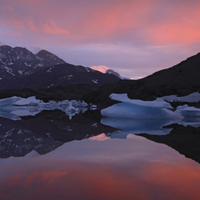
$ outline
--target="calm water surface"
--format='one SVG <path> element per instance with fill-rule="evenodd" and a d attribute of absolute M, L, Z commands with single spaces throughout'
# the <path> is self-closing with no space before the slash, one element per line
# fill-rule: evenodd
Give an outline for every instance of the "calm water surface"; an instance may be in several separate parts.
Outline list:
<path fill-rule="evenodd" d="M 140 136 L 132 134 L 134 131 L 129 128 L 120 132 L 113 128 L 107 127 L 92 119 L 83 119 L 81 115 L 76 117 L 70 121 L 61 114 L 56 112 L 50 113 L 45 113 L 36 117 L 27 118 L 17 121 L 1 118 L 0 122 L 1 140 L 0 146 L 1 150 L 0 169 L 0 199 L 21 199 L 19 200 L 36 199 L 40 200 L 49 199 L 54 199 L 58 200 L 67 199 L 81 199 L 85 200 L 96 199 L 132 199 L 142 199 L 146 200 L 165 199 L 200 199 L 199 187 L 200 183 L 200 167 L 199 163 L 179 153 L 167 145 L 156 143 Z M 57 135 L 62 134 L 63 140 Z"/>

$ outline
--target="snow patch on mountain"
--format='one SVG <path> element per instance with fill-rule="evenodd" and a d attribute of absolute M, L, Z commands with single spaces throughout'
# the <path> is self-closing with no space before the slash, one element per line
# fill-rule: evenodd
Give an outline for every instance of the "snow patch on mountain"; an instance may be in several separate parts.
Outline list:
<path fill-rule="evenodd" d="M 39 70 L 44 67 L 48 67 L 59 64 L 63 64 L 66 62 L 61 59 L 55 55 L 47 51 L 43 50 L 36 54 L 34 54 L 30 51 L 25 48 L 19 47 L 12 48 L 12 47 L 5 45 L 1 46 L 0 47 L 0 65 L 1 69 L 0 72 L 1 74 L 5 72 L 5 71 L 12 74 L 12 75 L 17 77 L 29 75 Z M 20 73 L 20 71 L 22 71 L 25 73 Z"/>
<path fill-rule="evenodd" d="M 96 85 L 98 83 L 98 79 L 94 79 L 96 80 L 92 80 Z"/>

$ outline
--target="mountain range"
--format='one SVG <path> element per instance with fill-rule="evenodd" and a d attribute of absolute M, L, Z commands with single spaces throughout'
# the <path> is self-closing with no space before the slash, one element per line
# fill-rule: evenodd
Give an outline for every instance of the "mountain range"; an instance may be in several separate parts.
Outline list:
<path fill-rule="evenodd" d="M 191 93 L 200 91 L 200 53 L 193 56 L 170 68 L 159 71 L 151 75 L 141 79 L 137 80 L 121 80 L 118 82 L 105 85 L 101 87 L 97 90 L 85 95 L 84 100 L 88 102 L 98 103 L 100 102 L 106 104 L 105 102 L 109 102 L 109 95 L 112 93 L 127 93 L 130 99 L 150 100 L 154 100 L 159 97 L 170 95 L 174 95 L 183 96 L 187 95 Z"/>
<path fill-rule="evenodd" d="M 85 84 L 90 85 L 100 86 L 106 83 L 110 83 L 115 82 L 121 79 L 116 75 L 114 71 L 108 71 L 108 73 L 104 74 L 98 71 L 88 68 L 90 67 L 77 66 L 67 63 L 54 54 L 49 52 L 45 50 L 42 50 L 35 54 L 25 48 L 19 47 L 13 48 L 9 46 L 4 45 L 0 47 L 0 90 L 15 89 L 22 89 L 27 88 L 36 90 L 41 89 L 46 89 L 51 87 L 73 85 Z"/>
<path fill-rule="evenodd" d="M 105 74 L 87 67 L 78 66 L 67 63 L 54 54 L 44 50 L 42 50 L 35 54 L 24 48 L 18 47 L 13 48 L 5 45 L 0 47 L 0 98 L 6 98 L 14 95 L 23 97 L 34 96 L 47 101 L 51 99 L 55 100 L 72 99 L 82 99 L 89 103 L 95 103 L 101 105 L 102 108 L 116 102 L 108 98 L 111 93 L 127 93 L 129 98 L 134 99 L 149 100 L 153 100 L 160 96 L 173 95 L 183 96 L 200 90 L 200 83 L 199 79 L 200 71 L 200 53 L 189 58 L 170 68 L 162 70 L 144 78 L 136 80 L 123 80 L 118 73 L 112 70 L 108 70 Z"/>

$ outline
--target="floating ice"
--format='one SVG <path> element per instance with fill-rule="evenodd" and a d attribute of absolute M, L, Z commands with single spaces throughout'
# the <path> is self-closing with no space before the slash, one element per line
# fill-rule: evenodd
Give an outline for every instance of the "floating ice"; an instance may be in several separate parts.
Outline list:
<path fill-rule="evenodd" d="M 111 94 L 109 98 L 123 102 L 111 106 L 105 109 L 101 110 L 102 117 L 101 122 L 102 124 L 117 128 L 122 130 L 122 132 L 114 133 L 111 134 L 111 138 L 112 137 L 126 138 L 127 134 L 131 132 L 132 133 L 145 133 L 152 134 L 150 133 L 157 134 L 168 134 L 171 129 L 163 129 L 162 127 L 169 124 L 176 123 L 181 124 L 185 126 L 190 125 L 194 127 L 200 127 L 200 109 L 187 106 L 189 105 L 179 106 L 176 111 L 172 111 L 169 103 L 164 101 L 161 97 L 153 101 L 132 100 L 127 97 L 127 94 Z"/>
<path fill-rule="evenodd" d="M 41 101 L 39 100 L 37 100 L 34 96 L 26 98 L 21 98 L 21 99 L 14 103 L 13 104 L 13 105 L 20 106 L 26 106 L 31 104 L 34 105 L 32 104 L 37 104 Z"/>
<path fill-rule="evenodd" d="M 126 94 L 112 94 L 111 93 L 110 98 L 114 100 L 122 101 L 122 103 L 114 104 L 114 105 L 102 110 L 101 111 L 102 116 L 106 117 L 119 118 L 124 118 L 145 119 L 174 119 L 179 117 L 177 114 L 172 111 L 167 109 L 172 108 L 170 104 L 166 102 L 162 99 L 158 99 L 154 101 L 149 101 L 133 100 L 128 98 Z"/>
<path fill-rule="evenodd" d="M 146 101 L 133 99 L 129 99 L 127 95 L 128 94 L 111 94 L 110 97 L 111 99 L 124 102 L 130 103 L 143 106 L 153 107 L 156 108 L 154 107 L 165 108 L 172 109 L 172 106 L 167 102 L 161 98 L 157 98 L 156 100 L 152 101 Z"/>
<path fill-rule="evenodd" d="M 52 100 L 46 103 L 41 100 L 38 100 L 33 96 L 28 98 L 14 97 L 8 98 L 0 100 L 0 116 L 2 117 L 11 119 L 16 120 L 21 120 L 20 116 L 33 116 L 37 114 L 43 110 L 50 110 L 59 109 L 65 112 L 69 117 L 71 120 L 73 116 L 80 113 L 80 112 L 84 113 L 88 108 L 88 104 L 83 101 L 71 100 L 72 101 L 66 100 L 60 102 L 56 102 Z"/>
<path fill-rule="evenodd" d="M 124 118 L 145 119 L 181 119 L 185 117 L 200 117 L 200 109 L 192 107 L 186 106 L 188 105 L 181 106 L 180 105 L 174 113 L 171 109 L 172 109 L 171 104 L 163 100 L 167 97 L 157 98 L 156 100 L 152 101 L 146 101 L 130 99 L 127 96 L 127 94 L 111 94 L 110 97 L 111 99 L 120 101 L 123 103 L 119 103 L 102 110 L 101 112 L 102 116 L 107 117 L 120 118 Z M 194 93 L 192 94 L 182 98 L 190 100 L 190 97 L 198 96 L 199 93 Z"/>

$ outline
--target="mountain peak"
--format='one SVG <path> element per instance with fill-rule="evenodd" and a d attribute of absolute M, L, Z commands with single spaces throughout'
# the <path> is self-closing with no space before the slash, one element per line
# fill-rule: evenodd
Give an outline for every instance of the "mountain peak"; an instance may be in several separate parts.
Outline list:
<path fill-rule="evenodd" d="M 39 51 L 36 55 L 40 57 L 47 56 L 51 56 L 55 54 L 49 52 L 49 51 L 43 49 Z"/>
<path fill-rule="evenodd" d="M 23 47 L 12 47 L 7 45 L 4 45 L 0 46 L 0 72 L 1 76 L 0 78 L 2 87 L 5 87 L 7 84 L 7 80 L 10 79 L 16 79 L 16 77 L 26 76 L 31 74 L 43 68 L 56 65 L 65 63 L 64 61 L 55 55 L 45 50 L 41 50 L 38 54 L 34 54 L 30 51 L 27 49 Z"/>
<path fill-rule="evenodd" d="M 112 74 L 120 78 L 121 78 L 120 74 L 115 71 L 111 69 L 109 69 L 105 72 L 108 74 Z"/>
<path fill-rule="evenodd" d="M 0 45 L 0 53 L 5 56 L 7 57 L 9 55 L 10 58 L 11 56 L 14 60 L 14 57 L 19 56 L 19 57 L 24 56 L 22 57 L 26 56 L 31 57 L 29 56 L 33 57 L 35 55 L 32 52 L 27 49 L 23 47 L 14 47 L 14 48 L 10 46 L 6 45 L 2 45 L 1 47 Z"/>
<path fill-rule="evenodd" d="M 65 62 L 65 61 L 59 58 L 59 57 L 52 53 L 46 50 L 42 50 L 44 49 L 41 50 L 35 55 L 41 59 L 46 60 L 52 60 L 56 62 L 57 61 L 59 61 L 59 64 L 64 64 Z"/>
<path fill-rule="evenodd" d="M 7 45 L 2 45 L 1 44 L 0 49 L 9 48 L 13 48 Z"/>
<path fill-rule="evenodd" d="M 0 50 L 21 50 L 30 51 L 24 47 L 12 47 L 8 45 L 1 45 L 0 48 Z"/>

